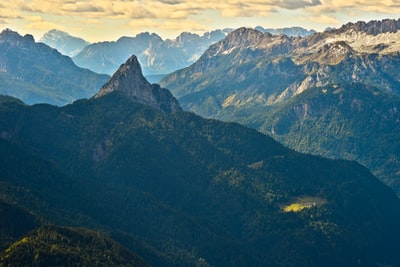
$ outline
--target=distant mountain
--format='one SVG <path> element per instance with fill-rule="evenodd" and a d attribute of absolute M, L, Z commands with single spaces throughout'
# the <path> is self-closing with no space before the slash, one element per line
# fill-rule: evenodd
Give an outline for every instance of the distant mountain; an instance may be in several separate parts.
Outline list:
<path fill-rule="evenodd" d="M 48 103 L 58 105 L 65 105 L 77 99 L 90 97 L 94 95 L 97 91 L 109 78 L 107 75 L 99 75 L 88 70 L 77 67 L 69 57 L 63 56 L 57 51 L 41 43 L 36 43 L 31 35 L 22 36 L 15 32 L 7 29 L 0 33 L 0 94 L 8 95 L 16 97 L 29 104 L 40 103 Z"/>
<path fill-rule="evenodd" d="M 67 56 L 72 57 L 76 55 L 80 52 L 87 46 L 91 44 L 85 40 L 81 38 L 72 36 L 66 32 L 61 31 L 54 29 L 49 31 L 42 36 L 39 41 L 46 44 L 51 47 L 58 50 L 62 54 Z"/>
<path fill-rule="evenodd" d="M 315 30 L 308 30 L 301 27 L 291 27 L 275 29 L 268 28 L 266 29 L 261 26 L 258 26 L 254 29 L 263 33 L 267 32 L 272 34 L 274 35 L 283 34 L 291 37 L 306 36 L 313 34 L 317 33 L 316 32 Z"/>
<path fill-rule="evenodd" d="M 395 33 L 399 31 L 400 29 L 400 19 L 396 20 L 390 19 L 385 19 L 383 20 L 373 20 L 368 22 L 360 21 L 355 23 L 351 23 L 351 22 L 344 25 L 339 29 L 335 30 L 334 28 L 332 31 L 338 33 L 342 33 L 352 31 L 358 32 L 362 32 L 366 33 L 370 35 L 377 35 L 387 33 Z"/>
<path fill-rule="evenodd" d="M 261 133 L 237 124 L 202 118 L 194 114 L 181 111 L 166 112 L 131 97 L 140 88 L 127 86 L 121 79 L 113 90 L 93 98 L 80 100 L 63 107 L 41 104 L 28 106 L 10 97 L 0 97 L 0 151 L 0 198 L 3 202 L 15 205 L 51 222 L 66 226 L 84 227 L 107 233 L 153 266 L 355 266 L 359 265 L 384 266 L 400 265 L 398 250 L 400 239 L 400 201 L 392 190 L 378 180 L 365 168 L 355 162 L 328 159 L 294 152 Z M 52 251 L 57 253 L 55 259 L 73 260 L 76 255 L 97 255 L 100 248 L 99 260 L 108 260 L 123 253 L 108 252 L 113 245 L 81 232 L 57 227 L 56 229 L 38 230 L 17 240 L 3 255 L 13 255 L 16 263 L 32 251 L 38 251 L 38 260 Z M 136 66 L 134 57 L 113 76 L 123 78 L 127 67 Z M 135 72 L 125 76 L 131 83 L 141 85 L 147 89 L 140 76 L 137 82 L 130 80 Z M 60 238 L 68 243 L 52 243 Z"/>
<path fill-rule="evenodd" d="M 194 33 L 184 32 L 174 39 L 163 40 L 158 34 L 142 33 L 134 37 L 122 37 L 115 42 L 102 42 L 90 45 L 72 59 L 79 66 L 90 69 L 98 73 L 112 74 L 123 62 L 132 55 L 136 55 L 141 63 L 145 76 L 151 78 L 153 82 L 158 82 L 163 76 L 179 69 L 185 68 L 195 62 L 209 46 L 225 38 L 227 34 L 233 31 L 233 29 L 226 29 L 222 30 L 216 30 L 199 35 Z M 257 29 L 274 34 L 285 34 L 289 36 L 305 36 L 316 32 L 315 31 L 297 27 L 278 29 L 265 29 L 258 25 Z"/>
<path fill-rule="evenodd" d="M 400 193 L 400 140 L 397 133 L 400 129 L 400 77 L 397 71 L 400 65 L 400 47 L 397 41 L 400 37 L 400 31 L 396 31 L 399 21 L 391 20 L 384 20 L 365 23 L 347 24 L 337 30 L 332 30 L 303 37 L 291 37 L 260 32 L 252 29 L 241 28 L 231 33 L 223 40 L 210 47 L 197 62 L 189 67 L 171 74 L 161 81 L 161 85 L 171 90 L 179 100 L 183 108 L 205 116 L 230 121 L 235 121 L 256 128 L 293 148 L 303 152 L 338 158 L 357 160 L 369 168 L 380 178 Z"/>
<path fill-rule="evenodd" d="M 98 73 L 113 74 L 123 62 L 124 62 L 132 55 L 136 55 L 141 63 L 145 76 L 154 75 L 164 75 L 185 67 L 195 62 L 206 49 L 212 44 L 224 38 L 229 30 L 215 30 L 217 31 L 208 32 L 201 36 L 196 34 L 183 32 L 175 40 L 164 40 L 156 34 L 142 33 L 134 37 L 122 37 L 115 42 L 101 42 L 90 45 L 72 59 L 79 66 L 90 69 Z"/>

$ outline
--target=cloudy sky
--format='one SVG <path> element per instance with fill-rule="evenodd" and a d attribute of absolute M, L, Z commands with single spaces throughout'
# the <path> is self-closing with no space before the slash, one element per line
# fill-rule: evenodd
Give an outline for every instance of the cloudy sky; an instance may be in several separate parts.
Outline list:
<path fill-rule="evenodd" d="M 385 18 L 400 18 L 400 0 L 246 0 L 221 0 L 217 1 L 205 0 L 110 0 L 0 0 L 0 29 L 9 28 L 23 34 L 32 33 L 37 40 L 47 31 L 51 29 L 63 30 L 92 42 L 118 39 L 121 36 L 134 36 L 143 31 L 154 32 L 164 38 L 175 38 L 180 32 L 187 31 L 201 33 L 215 29 L 262 26 L 266 28 L 278 28 L 294 26 L 300 26 L 321 31 L 328 27 L 338 27 L 348 22 L 379 20 Z"/>

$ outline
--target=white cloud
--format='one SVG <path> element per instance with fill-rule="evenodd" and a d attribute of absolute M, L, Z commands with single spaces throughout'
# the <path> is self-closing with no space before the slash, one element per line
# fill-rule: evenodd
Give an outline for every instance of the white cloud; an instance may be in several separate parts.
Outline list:
<path fill-rule="evenodd" d="M 318 12 L 331 13 L 339 13 L 343 12 L 348 13 L 352 11 L 358 12 L 361 11 L 365 11 L 369 12 L 387 14 L 400 13 L 400 1 L 398 0 L 356 0 L 358 1 L 350 0 L 321 0 L 321 5 L 315 6 L 314 10 Z"/>
<path fill-rule="evenodd" d="M 103 32 L 112 32 L 117 26 L 126 29 L 130 27 L 161 29 L 165 31 L 169 29 L 173 30 L 190 31 L 210 30 L 218 23 L 222 23 L 220 27 L 228 27 L 240 21 L 262 18 L 259 25 L 264 26 L 263 22 L 268 22 L 268 18 L 272 17 L 276 20 L 281 20 L 286 25 L 291 21 L 302 22 L 309 27 L 320 28 L 324 26 L 337 26 L 344 23 L 367 17 L 369 13 L 372 19 L 377 14 L 394 16 L 400 13 L 400 0 L 259 0 L 222 0 L 218 1 L 204 0 L 80 0 L 3 0 L 0 4 L 0 19 L 4 22 L 12 23 L 18 20 L 19 25 L 25 25 L 26 28 L 49 29 L 62 26 L 75 28 L 79 27 L 86 28 L 85 32 L 90 33 L 93 26 L 97 29 L 103 28 Z M 40 21 L 32 21 L 27 18 L 40 16 Z M 286 14 L 296 14 L 292 17 L 287 17 Z M 64 19 L 66 24 L 59 24 Z M 213 17 L 206 17 L 211 13 Z"/>
<path fill-rule="evenodd" d="M 400 13 L 400 1 L 396 0 L 385 0 L 381 1 L 371 0 L 302 0 L 251 0 L 247 1 L 237 0 L 224 0 L 220 1 L 202 0 L 134 0 L 130 1 L 122 0 L 111 1 L 107 0 L 80 0 L 76 1 L 68 0 L 33 0 L 29 1 L 17 0 L 5 0 L 0 5 L 1 14 L 7 14 L 11 11 L 11 17 L 15 17 L 19 13 L 26 12 L 39 13 L 49 15 L 76 16 L 86 16 L 94 19 L 109 18 L 140 18 L 153 19 L 157 18 L 162 19 L 187 19 L 191 16 L 200 14 L 208 10 L 216 10 L 223 16 L 232 17 L 236 16 L 251 17 L 263 15 L 274 12 L 278 9 L 285 9 L 292 10 L 305 9 L 311 12 L 324 12 L 328 13 L 349 12 L 349 10 L 358 10 L 370 12 L 391 14 L 396 13 Z"/>
<path fill-rule="evenodd" d="M 130 20 L 129 26 L 136 30 L 136 32 L 149 31 L 154 31 L 157 29 L 161 31 L 170 31 L 181 32 L 183 28 L 188 28 L 192 31 L 204 31 L 209 30 L 205 26 L 197 22 L 189 20 L 179 20 L 167 19 L 169 20 L 159 19 L 156 20 L 152 19 L 141 19 L 139 20 Z"/>

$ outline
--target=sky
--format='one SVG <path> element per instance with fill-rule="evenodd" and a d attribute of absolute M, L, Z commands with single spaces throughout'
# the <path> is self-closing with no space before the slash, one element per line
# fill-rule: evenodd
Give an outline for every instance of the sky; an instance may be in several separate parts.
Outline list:
<path fill-rule="evenodd" d="M 134 36 L 142 32 L 156 33 L 164 39 L 173 39 L 183 32 L 192 32 L 200 34 L 217 29 L 261 26 L 265 28 L 280 28 L 296 26 L 322 31 L 328 27 L 338 27 L 349 22 L 379 20 L 387 18 L 394 19 L 400 19 L 400 0 L 246 0 L 221 0 L 217 1 L 205 0 L 115 0 L 0 0 L 0 29 L 8 28 L 23 34 L 32 34 L 37 41 L 46 32 L 52 29 L 65 31 L 72 35 L 83 38 L 90 42 L 109 41 L 117 40 L 120 36 Z"/>

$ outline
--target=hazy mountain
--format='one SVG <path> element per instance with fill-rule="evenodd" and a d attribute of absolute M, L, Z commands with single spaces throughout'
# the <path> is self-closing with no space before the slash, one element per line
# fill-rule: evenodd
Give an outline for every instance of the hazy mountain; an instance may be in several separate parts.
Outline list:
<path fill-rule="evenodd" d="M 90 97 L 110 78 L 106 75 L 99 75 L 88 70 L 77 67 L 69 57 L 63 56 L 57 51 L 41 43 L 36 43 L 31 35 L 22 36 L 15 32 L 7 29 L 0 33 L 0 94 L 13 96 L 21 99 L 26 103 L 30 104 L 43 102 L 58 105 L 64 105 L 77 99 Z"/>
<path fill-rule="evenodd" d="M 46 44 L 51 47 L 58 50 L 62 54 L 67 56 L 72 57 L 76 55 L 80 52 L 87 46 L 91 44 L 85 40 L 81 38 L 72 36 L 66 32 L 61 31 L 54 29 L 49 31 L 42 36 L 39 41 Z"/>
<path fill-rule="evenodd" d="M 122 37 L 115 42 L 102 42 L 93 44 L 87 47 L 80 53 L 73 58 L 74 62 L 79 66 L 90 69 L 98 73 L 112 74 L 123 62 L 133 54 L 137 56 L 142 66 L 145 76 L 152 80 L 152 82 L 157 82 L 165 75 L 174 71 L 187 67 L 196 61 L 204 52 L 209 46 L 225 38 L 227 34 L 233 31 L 233 29 L 225 29 L 223 30 L 216 30 L 200 35 L 188 32 L 184 32 L 174 39 L 168 39 L 164 40 L 156 34 L 142 33 L 134 37 Z M 297 27 L 278 29 L 265 29 L 260 26 L 256 27 L 264 32 L 270 32 L 274 34 L 285 34 L 289 36 L 304 36 L 315 32 L 315 31 Z"/>
<path fill-rule="evenodd" d="M 378 35 L 386 33 L 396 33 L 399 29 L 400 31 L 400 20 L 386 19 L 382 20 L 375 20 L 367 22 L 361 21 L 355 23 L 351 23 L 351 22 L 344 25 L 339 29 L 334 29 L 331 31 L 335 31 L 338 33 L 342 33 L 350 31 L 360 32 L 364 32 L 370 35 Z"/>
<path fill-rule="evenodd" d="M 400 219 L 400 203 L 394 192 L 376 178 L 365 168 L 355 162 L 325 159 L 292 151 L 259 132 L 236 124 L 204 119 L 194 114 L 181 111 L 170 113 L 137 101 L 131 96 L 146 84 L 140 82 L 123 83 L 121 79 L 119 85 L 108 93 L 87 100 L 80 100 L 63 107 L 56 107 L 45 104 L 29 106 L 9 97 L 0 97 L 0 155 L 0 197 L 2 201 L 16 205 L 52 222 L 63 225 L 85 227 L 107 232 L 114 238 L 134 251 L 147 262 L 155 266 L 312 266 L 399 265 Z M 123 78 L 127 67 L 139 68 L 132 57 L 114 76 Z M 44 247 L 53 240 L 40 238 L 40 230 L 26 237 L 29 241 L 38 239 Z M 82 249 L 90 252 L 93 242 L 83 243 Z M 59 236 L 64 230 L 57 228 L 51 235 Z M 76 251 L 75 241 L 71 240 L 69 250 Z M 24 249 L 23 238 L 14 247 Z M 74 231 L 67 234 L 66 240 L 75 235 Z M 15 250 L 5 250 L 2 255 L 8 255 Z M 69 258 L 61 249 L 59 256 Z M 130 74 L 137 74 L 141 71 L 137 69 Z"/>
<path fill-rule="evenodd" d="M 261 27 L 263 26 L 258 26 L 254 28 L 259 31 L 264 33 L 266 32 L 270 33 L 274 35 L 283 34 L 289 36 L 295 36 L 293 37 L 302 36 L 307 36 L 313 34 L 317 33 L 316 32 L 315 30 L 308 30 L 301 27 L 291 27 L 275 29 L 267 28 L 268 29 Z"/>
<path fill-rule="evenodd" d="M 171 74 L 161 81 L 161 85 L 171 90 L 179 100 L 183 108 L 204 116 L 238 122 L 258 129 L 291 147 L 304 152 L 337 158 L 357 160 L 369 168 L 380 178 L 400 192 L 400 140 L 397 136 L 400 126 L 400 77 L 397 71 L 400 65 L 400 48 L 397 41 L 400 33 L 397 29 L 399 21 L 385 20 L 343 25 L 341 29 L 323 32 L 304 37 L 290 37 L 282 35 L 273 35 L 250 29 L 242 28 L 231 33 L 224 39 L 209 48 L 198 61 L 189 67 Z"/>
<path fill-rule="evenodd" d="M 90 69 L 98 73 L 113 74 L 121 64 L 127 60 L 132 55 L 136 55 L 141 63 L 145 76 L 158 75 L 164 75 L 185 67 L 196 61 L 201 54 L 212 44 L 224 38 L 229 30 L 215 30 L 217 31 L 207 32 L 201 36 L 193 33 L 182 33 L 176 39 L 170 40 L 171 39 L 164 40 L 155 33 L 143 33 L 139 34 L 134 37 L 122 37 L 114 42 L 101 42 L 90 45 L 72 59 L 79 66 Z"/>
<path fill-rule="evenodd" d="M 201 36 L 193 33 L 185 32 L 181 33 L 177 38 L 164 40 L 156 34 L 142 33 L 134 37 L 123 37 L 115 42 L 102 42 L 90 45 L 77 55 L 73 59 L 76 64 L 82 67 L 90 69 L 98 73 L 104 73 L 111 74 L 128 58 L 133 54 L 137 56 L 143 68 L 144 74 L 150 78 L 153 82 L 157 82 L 165 75 L 179 69 L 184 68 L 195 62 L 208 47 L 218 41 L 224 38 L 233 29 L 226 29 L 207 32 Z M 266 29 L 258 27 L 264 31 L 279 34 L 286 34 L 290 36 L 305 35 L 311 34 L 314 31 L 308 31 L 302 28 L 298 27 L 279 29 Z"/>

